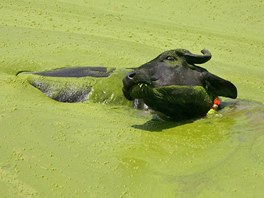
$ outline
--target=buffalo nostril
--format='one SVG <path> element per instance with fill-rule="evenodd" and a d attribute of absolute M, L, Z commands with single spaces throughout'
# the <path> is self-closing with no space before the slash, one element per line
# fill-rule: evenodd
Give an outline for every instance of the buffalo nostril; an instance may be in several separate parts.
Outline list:
<path fill-rule="evenodd" d="M 127 77 L 131 80 L 135 77 L 136 73 L 137 72 L 131 72 L 130 75 L 129 73 Z"/>

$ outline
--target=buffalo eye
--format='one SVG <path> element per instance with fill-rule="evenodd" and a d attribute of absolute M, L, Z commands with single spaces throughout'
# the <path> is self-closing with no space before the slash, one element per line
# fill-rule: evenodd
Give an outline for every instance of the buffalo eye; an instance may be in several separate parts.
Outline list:
<path fill-rule="evenodd" d="M 167 55 L 166 60 L 172 61 L 176 61 L 176 58 L 172 56 L 168 56 Z"/>

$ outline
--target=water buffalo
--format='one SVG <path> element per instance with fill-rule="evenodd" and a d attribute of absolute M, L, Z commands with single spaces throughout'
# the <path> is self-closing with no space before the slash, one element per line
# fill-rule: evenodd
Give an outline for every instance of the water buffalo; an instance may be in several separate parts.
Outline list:
<path fill-rule="evenodd" d="M 43 92 L 49 97 L 58 101 L 65 102 L 81 102 L 89 100 L 93 102 L 123 104 L 127 104 L 129 100 L 134 100 L 137 104 L 139 100 L 141 105 L 135 105 L 138 107 L 145 104 L 151 109 L 167 117 L 174 119 L 186 119 L 200 117 L 205 115 L 212 108 L 214 99 L 220 96 L 235 98 L 237 97 L 237 89 L 232 83 L 212 74 L 205 69 L 194 64 L 201 64 L 207 62 L 211 57 L 211 53 L 207 50 L 202 50 L 202 55 L 196 55 L 185 49 L 177 49 L 164 52 L 151 61 L 137 68 L 129 69 L 119 69 L 100 67 L 73 67 L 57 69 L 49 71 L 33 72 L 18 72 L 26 76 L 29 83 Z"/>
<path fill-rule="evenodd" d="M 185 49 L 177 49 L 175 50 L 165 51 L 157 57 L 149 62 L 135 69 L 126 76 L 123 80 L 123 91 L 124 95 L 128 100 L 141 99 L 152 109 L 175 119 L 200 117 L 205 115 L 212 108 L 214 99 L 220 96 L 235 98 L 237 97 L 237 89 L 232 83 L 217 76 L 209 72 L 205 69 L 196 65 L 204 63 L 211 59 L 211 53 L 207 50 L 202 50 L 202 55 L 196 55 Z"/>

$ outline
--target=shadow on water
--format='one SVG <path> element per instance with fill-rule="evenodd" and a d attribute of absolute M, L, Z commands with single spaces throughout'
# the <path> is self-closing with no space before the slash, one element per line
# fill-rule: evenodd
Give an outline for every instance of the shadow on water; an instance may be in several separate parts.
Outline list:
<path fill-rule="evenodd" d="M 180 126 L 187 124 L 190 124 L 201 119 L 205 121 L 203 122 L 208 122 L 213 121 L 209 118 L 216 117 L 228 117 L 237 120 L 243 119 L 244 121 L 242 122 L 247 122 L 249 126 L 246 126 L 250 128 L 253 127 L 262 127 L 264 133 L 263 119 L 264 121 L 264 105 L 261 103 L 253 101 L 245 100 L 227 100 L 222 103 L 222 108 L 218 111 L 212 114 L 210 114 L 204 118 L 191 119 L 187 120 L 171 121 L 153 118 L 145 123 L 140 125 L 132 125 L 133 128 L 139 129 L 151 132 L 161 132 L 164 130 Z M 252 126 L 256 124 L 259 126 Z"/>
<path fill-rule="evenodd" d="M 132 125 L 133 128 L 139 129 L 151 132 L 162 132 L 162 130 L 163 130 L 176 127 L 179 126 L 191 123 L 195 121 L 195 119 L 189 120 L 175 121 L 171 121 L 156 119 L 152 119 L 141 125 Z"/>

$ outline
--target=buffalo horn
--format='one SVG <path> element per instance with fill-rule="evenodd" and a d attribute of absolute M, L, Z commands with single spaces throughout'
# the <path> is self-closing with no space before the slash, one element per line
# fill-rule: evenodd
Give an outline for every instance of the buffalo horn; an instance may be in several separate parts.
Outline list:
<path fill-rule="evenodd" d="M 184 53 L 184 55 L 186 59 L 186 61 L 190 64 L 202 64 L 210 60 L 212 56 L 210 52 L 208 50 L 204 49 L 200 51 L 202 52 L 201 53 L 204 55 L 199 55 L 193 54 L 190 52 L 188 52 Z"/>

